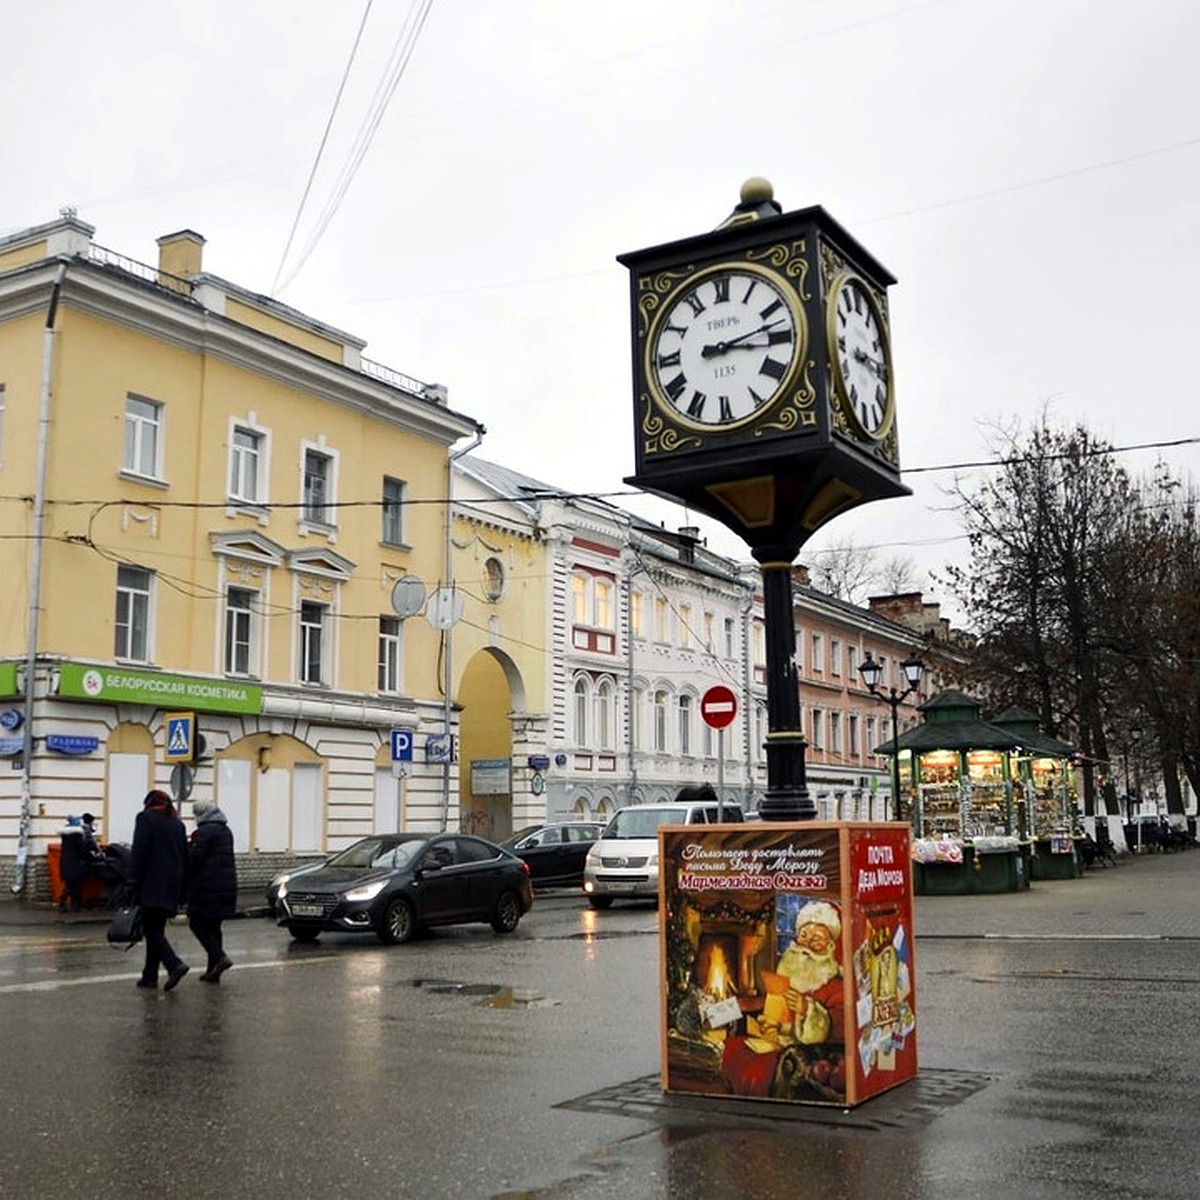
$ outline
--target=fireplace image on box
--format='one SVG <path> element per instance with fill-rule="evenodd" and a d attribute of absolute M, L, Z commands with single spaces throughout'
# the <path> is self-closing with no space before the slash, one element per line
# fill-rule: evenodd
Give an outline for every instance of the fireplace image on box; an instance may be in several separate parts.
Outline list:
<path fill-rule="evenodd" d="M 680 897 L 669 917 L 668 945 L 671 958 L 667 1068 L 672 1089 L 839 1103 L 845 1094 L 842 976 L 838 952 L 841 918 L 835 903 L 787 894 L 765 898 L 759 895 L 742 904 L 732 898 Z"/>

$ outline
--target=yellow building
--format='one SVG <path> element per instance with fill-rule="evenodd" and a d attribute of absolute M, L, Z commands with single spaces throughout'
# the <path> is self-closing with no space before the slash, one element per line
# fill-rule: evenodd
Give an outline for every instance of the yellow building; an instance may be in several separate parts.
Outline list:
<path fill-rule="evenodd" d="M 128 842 L 145 791 L 154 786 L 216 800 L 228 815 L 240 851 L 254 852 L 266 872 L 278 857 L 330 849 L 377 829 L 457 827 L 459 787 L 455 763 L 443 763 L 457 711 L 445 700 L 446 630 L 435 627 L 423 602 L 446 576 L 452 538 L 447 522 L 450 448 L 483 428 L 447 406 L 445 391 L 367 361 L 363 341 L 202 271 L 203 238 L 188 230 L 160 238 L 156 268 L 97 247 L 91 227 L 69 214 L 0 241 L 0 879 L 27 891 L 66 817 L 89 809 L 99 817 L 102 839 Z M 198 732 L 207 744 L 199 763 L 187 765 L 187 740 Z"/>

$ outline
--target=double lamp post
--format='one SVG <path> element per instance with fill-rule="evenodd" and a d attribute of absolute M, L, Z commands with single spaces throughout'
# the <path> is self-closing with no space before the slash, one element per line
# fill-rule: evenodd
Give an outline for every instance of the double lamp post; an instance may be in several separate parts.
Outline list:
<path fill-rule="evenodd" d="M 895 821 L 903 820 L 901 804 L 898 736 L 898 712 L 900 704 L 919 687 L 924 671 L 924 663 L 913 653 L 899 664 L 907 686 L 900 692 L 890 685 L 887 692 L 879 690 L 885 667 L 868 652 L 859 667 L 859 672 L 868 691 L 875 697 L 884 701 L 890 706 L 891 714 L 892 760 L 892 792 Z"/>

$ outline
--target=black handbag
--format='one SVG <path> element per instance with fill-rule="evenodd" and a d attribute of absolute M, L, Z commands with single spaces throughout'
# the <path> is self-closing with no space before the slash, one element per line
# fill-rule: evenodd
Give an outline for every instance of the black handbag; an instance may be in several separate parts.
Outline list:
<path fill-rule="evenodd" d="M 143 932 L 140 905 L 128 903 L 117 908 L 107 931 L 107 939 L 110 944 L 125 946 L 126 951 L 142 940 Z"/>

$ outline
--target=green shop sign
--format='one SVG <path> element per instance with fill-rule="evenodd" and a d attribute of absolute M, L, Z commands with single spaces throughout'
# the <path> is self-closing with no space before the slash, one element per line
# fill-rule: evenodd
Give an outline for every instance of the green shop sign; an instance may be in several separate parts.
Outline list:
<path fill-rule="evenodd" d="M 230 713 L 259 714 L 262 710 L 262 687 L 237 682 L 74 663 L 64 663 L 59 667 L 58 696 L 112 703 L 134 703 L 157 707 L 193 709 Z"/>
<path fill-rule="evenodd" d="M 0 697 L 12 697 L 18 695 L 17 676 L 18 664 L 14 662 L 0 662 Z"/>

